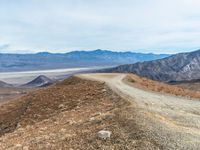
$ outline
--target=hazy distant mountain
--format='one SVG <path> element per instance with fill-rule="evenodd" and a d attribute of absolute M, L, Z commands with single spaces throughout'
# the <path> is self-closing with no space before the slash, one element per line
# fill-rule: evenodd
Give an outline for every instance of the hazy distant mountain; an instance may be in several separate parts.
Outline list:
<path fill-rule="evenodd" d="M 33 80 L 23 85 L 23 87 L 32 87 L 30 88 L 37 87 L 43 87 L 53 84 L 53 80 L 52 80 L 49 78 L 43 75 L 41 75 L 39 76 Z"/>
<path fill-rule="evenodd" d="M 61 54 L 60 53 L 54 54 L 46 52 L 43 52 L 35 54 L 0 54 L 0 72 L 7 71 L 20 71 L 31 70 L 52 69 L 66 68 L 81 67 L 103 66 L 111 66 L 125 64 L 135 63 L 135 62 L 152 60 L 159 59 L 169 56 L 170 55 L 164 54 L 159 55 L 157 54 L 150 54 L 152 53 L 146 54 L 139 53 L 125 52 L 115 52 L 103 50 L 95 50 L 93 51 L 75 51 L 67 53 Z"/>
<path fill-rule="evenodd" d="M 0 81 L 0 88 L 9 88 L 14 86 L 12 85 L 2 81 Z"/>
<path fill-rule="evenodd" d="M 163 59 L 152 61 L 143 62 L 127 65 L 123 65 L 113 68 L 106 70 L 106 72 L 125 72 L 134 73 L 141 76 L 156 80 L 167 82 L 177 81 L 190 80 L 200 79 L 200 50 L 188 53 L 182 53 L 171 56 Z"/>

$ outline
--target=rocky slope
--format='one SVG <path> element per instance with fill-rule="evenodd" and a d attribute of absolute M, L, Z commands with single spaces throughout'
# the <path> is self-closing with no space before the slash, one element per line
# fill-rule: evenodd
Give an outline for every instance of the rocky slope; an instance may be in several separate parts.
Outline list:
<path fill-rule="evenodd" d="M 200 79 L 200 50 L 188 53 L 182 53 L 168 57 L 163 59 L 151 61 L 147 61 L 133 64 L 126 65 L 122 65 L 115 68 L 104 70 L 104 72 L 119 72 L 132 73 L 136 74 L 140 76 L 146 77 L 150 79 L 167 82 L 177 81 L 188 80 Z"/>
<path fill-rule="evenodd" d="M 75 149 L 94 150 L 98 149 L 103 150 L 107 149 L 138 150 L 170 149 L 170 147 L 166 147 L 166 145 L 172 145 L 173 147 L 174 142 L 180 144 L 178 138 L 182 139 L 182 136 L 179 136 L 182 131 L 176 134 L 178 124 L 175 129 L 173 123 L 172 123 L 174 131 L 164 128 L 170 122 L 163 117 L 161 119 L 160 114 L 154 115 L 149 111 L 151 107 L 155 107 L 157 113 L 159 105 L 155 105 L 155 103 L 145 103 L 145 109 L 140 107 L 133 101 L 128 101 L 123 99 L 114 92 L 103 82 L 98 82 L 81 79 L 77 77 L 72 77 L 62 82 L 31 92 L 27 95 L 14 101 L 3 104 L 0 105 L 0 149 L 17 150 L 32 150 L 39 149 L 44 150 L 67 149 L 71 150 Z M 136 76 L 132 75 L 128 75 L 123 81 L 132 87 L 136 87 L 145 91 L 151 91 L 167 93 L 171 95 L 189 96 L 195 98 L 200 98 L 200 93 L 182 89 Z M 104 140 L 99 137 L 98 132 L 104 130 L 111 132 L 111 137 Z M 164 104 L 159 100 L 164 108 L 160 110 L 166 115 L 164 110 L 168 109 L 177 110 Z M 169 131 L 175 133 L 176 137 L 169 136 Z M 114 75 L 107 76 L 109 81 L 111 80 Z M 183 116 L 180 116 L 181 122 L 183 122 Z M 196 120 L 189 112 L 188 115 Z M 167 124 L 159 124 L 166 121 Z M 178 109 L 178 114 L 180 114 L 180 110 Z M 189 99 L 187 103 L 191 103 Z M 133 96 L 136 93 L 132 92 Z M 130 97 L 125 97 L 130 100 Z M 198 100 L 193 101 L 198 103 Z M 186 131 L 184 125 L 184 131 Z M 197 113 L 196 111 L 192 112 Z"/>
<path fill-rule="evenodd" d="M 158 143 L 147 138 L 149 133 L 144 131 L 142 127 L 137 126 L 137 111 L 134 111 L 133 106 L 127 101 L 122 99 L 113 92 L 103 83 L 85 80 L 75 77 L 73 77 L 55 85 L 30 93 L 22 98 L 0 106 L 0 149 L 21 149 L 30 150 L 39 149 L 44 150 L 67 149 L 71 150 L 76 149 L 93 150 L 100 149 L 146 149 L 147 146 L 150 149 L 157 149 L 160 147 Z M 107 130 L 111 132 L 111 139 L 103 140 L 98 137 L 98 132 L 102 130 Z"/>

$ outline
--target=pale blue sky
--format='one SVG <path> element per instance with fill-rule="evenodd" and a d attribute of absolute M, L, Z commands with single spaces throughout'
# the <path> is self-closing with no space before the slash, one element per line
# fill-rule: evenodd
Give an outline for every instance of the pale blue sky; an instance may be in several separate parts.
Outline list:
<path fill-rule="evenodd" d="M 200 49 L 200 0 L 0 0 L 0 52 L 15 52 L 22 53 L 26 51 L 31 52 L 47 51 L 54 52 L 65 52 L 73 50 L 82 50 L 105 49 L 120 51 L 126 51 L 164 53 L 173 53 Z"/>

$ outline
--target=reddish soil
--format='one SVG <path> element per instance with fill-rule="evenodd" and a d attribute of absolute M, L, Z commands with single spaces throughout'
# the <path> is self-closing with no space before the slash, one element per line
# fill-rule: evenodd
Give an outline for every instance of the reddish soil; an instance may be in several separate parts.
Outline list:
<path fill-rule="evenodd" d="M 160 83 L 162 82 L 155 81 L 132 74 L 129 74 L 126 79 L 126 80 L 130 82 L 126 82 L 132 85 L 142 89 L 149 90 L 157 92 L 165 93 L 174 95 L 179 96 L 194 98 L 200 99 L 200 91 L 189 90 L 189 89 L 183 87 L 179 87 L 174 85 L 170 85 L 165 83 Z"/>
<path fill-rule="evenodd" d="M 33 89 L 17 88 L 0 88 L 0 105 L 2 105 L 4 103 L 14 100 L 23 96 L 27 94 L 28 92 L 33 90 Z"/>
<path fill-rule="evenodd" d="M 76 77 L 72 77 L 62 82 L 52 86 L 32 92 L 22 98 L 19 99 L 0 106 L 0 149 L 28 149 L 32 150 L 37 149 L 46 149 L 50 150 L 59 149 L 82 149 L 86 150 L 97 149 L 147 149 L 156 149 L 161 148 L 161 146 L 147 137 L 144 129 L 137 126 L 137 111 L 134 110 L 134 106 L 127 101 L 122 99 L 113 92 L 103 83 L 92 81 L 83 80 Z M 112 132 L 111 138 L 108 140 L 102 140 L 97 137 L 97 132 L 104 129 Z"/>

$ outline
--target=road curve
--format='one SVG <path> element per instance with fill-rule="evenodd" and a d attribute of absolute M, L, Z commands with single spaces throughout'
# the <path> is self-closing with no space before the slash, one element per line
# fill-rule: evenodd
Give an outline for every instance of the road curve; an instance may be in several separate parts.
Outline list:
<path fill-rule="evenodd" d="M 200 101 L 197 100 L 193 100 L 181 97 L 149 91 L 143 90 L 132 86 L 127 84 L 123 80 L 126 76 L 126 74 L 83 74 L 77 76 L 86 79 L 104 82 L 114 91 L 117 93 L 123 98 L 133 102 L 137 106 L 137 110 L 140 115 L 137 123 L 142 126 L 146 125 L 148 132 L 152 132 L 152 138 L 158 142 L 163 145 L 163 149 L 200 149 Z"/>

